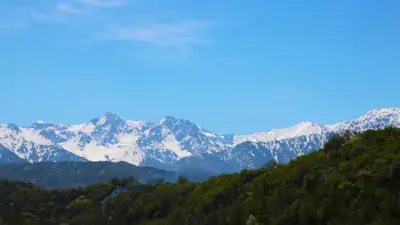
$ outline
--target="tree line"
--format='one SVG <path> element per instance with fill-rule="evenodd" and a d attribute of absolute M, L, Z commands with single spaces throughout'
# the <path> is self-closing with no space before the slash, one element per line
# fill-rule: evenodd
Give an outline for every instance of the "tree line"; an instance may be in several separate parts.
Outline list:
<path fill-rule="evenodd" d="M 400 129 L 390 127 L 379 131 L 370 130 L 359 134 L 334 136 L 325 144 L 323 148 L 285 164 L 268 163 L 262 168 L 254 170 L 244 170 L 239 173 L 214 176 L 203 182 L 191 182 L 186 178 L 181 176 L 174 183 L 156 182 L 150 184 L 142 184 L 134 178 L 116 179 L 79 188 L 59 189 L 46 189 L 29 183 L 4 180 L 0 180 L 0 224 L 9 225 L 122 225 L 253 225 L 285 225 L 289 224 L 310 225 L 362 225 L 400 224 Z"/>

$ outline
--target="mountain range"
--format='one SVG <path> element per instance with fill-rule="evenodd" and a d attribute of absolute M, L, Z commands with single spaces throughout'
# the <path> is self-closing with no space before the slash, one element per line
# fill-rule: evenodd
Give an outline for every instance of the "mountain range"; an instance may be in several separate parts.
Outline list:
<path fill-rule="evenodd" d="M 223 135 L 214 133 L 202 128 L 187 120 L 168 116 L 157 122 L 152 122 L 125 120 L 112 113 L 106 113 L 99 118 L 95 118 L 85 123 L 74 125 L 64 125 L 38 121 L 29 126 L 18 126 L 14 124 L 6 124 L 0 125 L 0 163 L 28 162 L 32 163 L 38 162 L 93 161 L 125 162 L 138 166 L 147 166 L 176 171 L 206 171 L 212 173 L 235 172 L 242 170 L 260 167 L 270 160 L 275 160 L 280 163 L 286 163 L 290 160 L 321 148 L 330 136 L 347 130 L 359 132 L 370 129 L 379 129 L 389 126 L 400 127 L 400 108 L 379 108 L 368 112 L 358 118 L 334 124 L 322 125 L 310 122 L 302 122 L 290 128 L 277 129 L 246 135 Z"/>

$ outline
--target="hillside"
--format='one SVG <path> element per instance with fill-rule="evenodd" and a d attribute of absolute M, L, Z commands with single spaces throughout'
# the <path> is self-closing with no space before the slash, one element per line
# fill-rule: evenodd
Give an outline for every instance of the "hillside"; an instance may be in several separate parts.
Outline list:
<path fill-rule="evenodd" d="M 177 172 L 173 172 L 147 167 L 139 167 L 123 162 L 116 163 L 108 162 L 61 162 L 57 163 L 51 162 L 44 162 L 40 163 L 35 163 L 31 164 L 27 163 L 11 163 L 0 165 L 0 178 L 4 178 L 8 179 L 34 183 L 43 187 L 54 188 L 83 187 L 92 184 L 103 182 L 105 182 L 114 178 L 123 178 L 132 177 L 139 180 L 143 183 L 154 182 L 161 179 L 167 182 L 175 181 L 179 175 Z M 182 174 L 194 180 L 204 180 L 210 174 L 198 174 L 192 173 L 188 172 Z"/>
<path fill-rule="evenodd" d="M 263 132 L 244 135 L 229 135 L 217 134 L 204 129 L 190 121 L 169 116 L 162 118 L 159 122 L 139 121 L 126 120 L 112 113 L 105 113 L 102 117 L 92 119 L 82 124 L 65 125 L 39 121 L 27 127 L 10 124 L 0 125 L 0 143 L 8 154 L 0 154 L 0 162 L 21 161 L 35 162 L 94 161 L 126 162 L 139 166 L 148 166 L 171 171 L 185 172 L 189 170 L 201 171 L 209 173 L 225 173 L 238 172 L 244 169 L 251 169 L 258 168 L 270 160 L 275 160 L 281 163 L 286 163 L 299 156 L 307 154 L 322 147 L 325 142 L 333 135 L 348 130 L 359 132 L 371 129 L 380 129 L 389 126 L 400 127 L 400 108 L 381 108 L 372 110 L 357 118 L 335 124 L 323 125 L 310 122 L 302 122 L 290 128 L 274 129 Z"/>
<path fill-rule="evenodd" d="M 0 188 L 0 224 L 12 225 L 17 224 L 67 224 L 71 225 L 96 224 L 120 225 L 124 224 L 159 225 L 215 225 L 274 224 L 278 225 L 293 224 L 349 225 L 368 224 L 400 224 L 400 129 L 387 128 L 379 131 L 370 130 L 349 138 L 349 136 L 337 136 L 326 143 L 323 149 L 276 167 L 272 165 L 258 170 L 245 170 L 240 173 L 223 175 L 211 178 L 207 182 L 197 183 L 189 183 L 185 178 L 180 178 L 177 183 L 139 186 L 132 186 L 132 180 L 115 180 L 85 188 L 64 190 L 46 190 L 27 183 L 2 181 Z M 116 187 L 124 188 L 129 187 L 127 191 L 118 194 L 114 197 L 107 198 Z"/>

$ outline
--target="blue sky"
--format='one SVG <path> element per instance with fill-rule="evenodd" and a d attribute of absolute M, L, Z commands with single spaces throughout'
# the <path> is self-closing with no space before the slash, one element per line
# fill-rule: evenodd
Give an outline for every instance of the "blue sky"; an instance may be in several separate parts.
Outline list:
<path fill-rule="evenodd" d="M 356 117 L 375 107 L 400 107 L 400 1 L 344 0 L 327 1 L 307 0 L 299 1 L 177 0 L 18 0 L 1 0 L 0 5 L 0 74 L 2 86 L 0 90 L 0 123 L 12 122 L 21 125 L 26 125 L 38 120 L 69 124 L 83 122 L 110 111 L 126 119 L 159 121 L 165 114 L 188 119 L 214 132 L 243 134 L 290 126 L 302 121 L 310 121 L 326 124 Z"/>

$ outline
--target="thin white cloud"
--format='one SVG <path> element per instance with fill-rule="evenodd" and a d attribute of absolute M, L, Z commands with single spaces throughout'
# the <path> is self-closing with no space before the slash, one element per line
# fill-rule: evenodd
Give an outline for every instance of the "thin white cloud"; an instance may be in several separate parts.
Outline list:
<path fill-rule="evenodd" d="M 126 0 L 79 0 L 77 1 L 83 4 L 94 6 L 103 7 L 108 7 L 121 6 L 125 4 L 126 2 Z"/>
<path fill-rule="evenodd" d="M 31 10 L 31 15 L 34 21 L 36 22 L 51 23 L 55 23 L 66 22 L 71 19 L 74 19 L 70 16 L 74 15 L 78 15 L 83 14 L 91 8 L 96 7 L 110 7 L 121 6 L 125 4 L 125 0 L 64 0 L 60 1 L 54 5 L 52 5 L 51 10 L 49 8 L 38 11 L 34 9 Z"/>
<path fill-rule="evenodd" d="M 187 47 L 191 45 L 202 44 L 207 44 L 211 42 L 211 41 L 203 37 L 203 33 L 214 25 L 212 23 L 205 21 L 189 20 L 172 23 L 158 24 L 149 27 L 135 28 L 130 29 L 122 28 L 118 29 L 117 32 L 112 35 L 112 38 L 122 40 L 126 40 L 142 42 L 159 45 L 168 46 L 183 47 Z"/>
<path fill-rule="evenodd" d="M 40 12 L 37 11 L 32 9 L 31 11 L 31 15 L 34 21 L 38 22 L 49 23 L 61 23 L 65 21 L 62 18 L 55 16 L 47 14 Z"/>
<path fill-rule="evenodd" d="M 126 3 L 125 0 L 69 0 L 71 1 L 67 1 L 59 2 L 56 6 L 57 10 L 68 14 L 73 14 L 77 15 L 78 14 L 82 14 L 91 7 L 115 7 L 124 5 Z"/>
<path fill-rule="evenodd" d="M 72 14 L 82 14 L 83 12 L 84 11 L 77 8 L 66 2 L 61 2 L 57 4 L 56 7 L 59 11 L 61 11 L 65 13 Z"/>
<path fill-rule="evenodd" d="M 121 15 L 113 10 L 109 13 L 106 8 L 99 9 L 98 7 L 113 6 L 118 6 L 129 3 L 129 1 L 119 0 L 59 0 L 55 4 L 40 6 L 35 5 L 32 9 L 27 8 L 24 17 L 19 17 L 18 26 L 33 26 L 37 23 L 45 23 L 57 25 L 61 25 L 78 30 L 85 30 L 85 34 L 91 39 L 99 38 L 103 41 L 112 40 L 142 43 L 152 45 L 173 47 L 185 50 L 191 50 L 192 46 L 203 45 L 213 43 L 209 38 L 210 30 L 214 27 L 214 23 L 209 21 L 197 20 L 180 20 L 173 22 L 163 22 L 153 21 L 153 23 L 138 23 L 140 17 L 128 15 Z M 132 26 L 126 25 L 127 22 L 140 24 Z M 17 24 L 12 25 L 17 29 Z"/>

